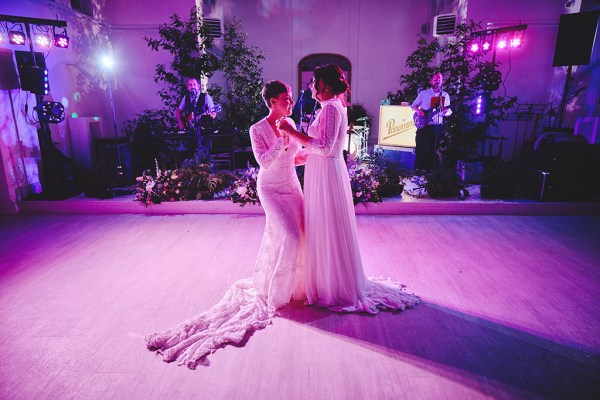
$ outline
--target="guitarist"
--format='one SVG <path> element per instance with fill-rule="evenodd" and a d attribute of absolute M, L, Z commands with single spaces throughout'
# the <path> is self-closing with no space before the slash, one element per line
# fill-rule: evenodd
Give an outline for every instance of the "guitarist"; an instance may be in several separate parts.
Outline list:
<path fill-rule="evenodd" d="M 411 107 L 415 113 L 415 120 L 420 119 L 425 122 L 424 126 L 416 131 L 415 170 L 426 171 L 430 170 L 435 163 L 437 147 L 442 137 L 443 119 L 451 115 L 450 100 L 448 93 L 442 90 L 443 81 L 443 77 L 441 73 L 437 72 L 430 78 L 430 88 L 420 91 L 416 99 L 412 103 Z"/>
<path fill-rule="evenodd" d="M 210 152 L 210 143 L 207 138 L 205 141 L 202 134 L 202 118 L 210 118 L 214 119 L 216 117 L 215 106 L 212 97 L 207 93 L 208 83 L 208 77 L 202 76 L 199 83 L 197 79 L 193 77 L 188 78 L 187 83 L 187 88 L 188 92 L 183 98 L 176 112 L 176 116 L 180 130 L 193 128 L 196 133 L 198 144 L 198 150 L 206 146 Z"/>

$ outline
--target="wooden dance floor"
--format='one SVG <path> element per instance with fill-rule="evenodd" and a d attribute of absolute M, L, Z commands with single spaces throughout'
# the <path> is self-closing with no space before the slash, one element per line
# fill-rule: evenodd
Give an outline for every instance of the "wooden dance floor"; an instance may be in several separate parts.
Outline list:
<path fill-rule="evenodd" d="M 411 310 L 374 316 L 332 313 L 326 310 L 297 304 L 284 308 L 271 326 L 254 333 L 242 346 L 226 346 L 207 358 L 211 364 L 192 370 L 163 361 L 145 348 L 143 336 L 170 327 L 210 308 L 235 280 L 251 276 L 264 225 L 264 214 L 147 215 L 124 214 L 80 215 L 27 215 L 0 217 L 0 335 L 3 352 L 0 362 L 0 399 L 491 399 L 600 399 L 600 216 L 358 215 L 359 240 L 367 276 L 391 276 L 422 297 L 423 303 Z"/>

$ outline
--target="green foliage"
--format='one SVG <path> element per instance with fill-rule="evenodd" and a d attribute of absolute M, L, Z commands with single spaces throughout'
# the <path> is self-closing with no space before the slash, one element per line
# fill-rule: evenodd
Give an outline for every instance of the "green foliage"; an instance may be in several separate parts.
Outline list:
<path fill-rule="evenodd" d="M 399 104 L 404 101 L 411 102 L 415 99 L 420 90 L 429 86 L 429 81 L 434 72 L 438 70 L 436 67 L 431 66 L 435 59 L 437 54 L 443 49 L 436 38 L 429 42 L 418 34 L 417 44 L 417 48 L 407 59 L 406 66 L 410 68 L 413 72 L 407 74 L 401 75 L 400 80 L 401 88 L 394 94 L 388 91 L 388 96 L 391 100 L 391 104 Z"/>
<path fill-rule="evenodd" d="M 242 131 L 248 130 L 251 125 L 267 114 L 267 109 L 263 102 L 261 94 L 263 84 L 261 63 L 265 58 L 262 52 L 256 47 L 246 45 L 247 33 L 243 33 L 241 21 L 237 17 L 225 22 L 224 48 L 221 60 L 223 72 L 227 82 L 227 87 L 220 91 L 214 93 L 218 99 L 222 94 L 226 100 L 224 107 L 226 114 L 223 124 L 225 128 L 236 128 Z"/>
<path fill-rule="evenodd" d="M 220 61 L 211 51 L 215 41 L 207 35 L 208 28 L 200 16 L 198 9 L 194 5 L 191 9 L 189 18 L 186 22 L 174 13 L 170 18 L 170 23 L 159 25 L 159 39 L 145 37 L 148 46 L 154 51 L 166 51 L 172 56 L 172 60 L 167 67 L 165 64 L 158 64 L 155 69 L 155 82 L 165 84 L 166 88 L 162 88 L 158 93 L 166 107 L 174 110 L 179 104 L 186 91 L 186 78 L 191 77 L 198 78 L 202 75 L 210 76 L 220 68 Z"/>
<path fill-rule="evenodd" d="M 447 169 L 437 166 L 416 181 L 416 186 L 408 191 L 408 193 L 419 198 L 423 196 L 423 191 L 426 191 L 431 198 L 440 198 L 457 197 L 462 200 L 469 196 L 470 194 L 467 188 L 455 170 Z"/>
<path fill-rule="evenodd" d="M 167 51 L 173 58 L 169 65 L 157 64 L 155 71 L 155 81 L 166 85 L 158 92 L 167 109 L 175 110 L 186 92 L 186 77 L 212 76 L 216 71 L 222 71 L 226 80 L 226 87 L 212 85 L 209 91 L 215 102 L 223 102 L 224 115 L 220 116 L 222 127 L 228 129 L 248 130 L 250 126 L 268 113 L 261 96 L 263 83 L 261 63 L 265 57 L 258 48 L 247 45 L 247 34 L 243 32 L 241 21 L 236 18 L 225 21 L 224 46 L 222 51 L 214 51 L 214 40 L 207 35 L 207 29 L 199 15 L 196 7 L 192 7 L 189 20 L 185 21 L 175 14 L 170 17 L 170 22 L 159 27 L 159 39 L 144 37 L 148 45 L 153 51 Z M 214 54 L 220 53 L 219 58 Z"/>
<path fill-rule="evenodd" d="M 236 177 L 228 172 L 212 172 L 211 166 L 206 164 L 200 165 L 193 168 L 185 168 L 170 170 L 161 170 L 156 160 L 155 174 L 151 169 L 145 170 L 143 175 L 137 178 L 138 185 L 135 199 L 139 201 L 146 207 L 152 204 L 159 204 L 163 202 L 168 202 L 192 200 L 206 200 L 213 199 L 215 195 L 230 186 Z"/>
<path fill-rule="evenodd" d="M 129 139 L 137 134 L 146 133 L 150 134 L 155 132 L 159 133 L 176 125 L 176 121 L 172 114 L 169 110 L 161 109 L 147 109 L 141 113 L 135 114 L 134 118 L 128 120 L 125 125 L 123 131 Z"/>

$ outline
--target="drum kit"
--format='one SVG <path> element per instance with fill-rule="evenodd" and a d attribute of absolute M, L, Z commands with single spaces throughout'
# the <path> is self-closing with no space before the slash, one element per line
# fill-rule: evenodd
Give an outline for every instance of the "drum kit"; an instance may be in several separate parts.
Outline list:
<path fill-rule="evenodd" d="M 368 158 L 368 144 L 370 133 L 370 117 L 363 117 L 357 119 L 354 123 L 350 124 L 348 131 L 348 137 L 344 146 L 344 150 L 350 159 L 351 158 L 358 163 Z M 303 132 L 307 131 L 314 118 L 314 113 L 310 114 L 306 114 L 302 116 L 301 122 L 298 126 Z"/>

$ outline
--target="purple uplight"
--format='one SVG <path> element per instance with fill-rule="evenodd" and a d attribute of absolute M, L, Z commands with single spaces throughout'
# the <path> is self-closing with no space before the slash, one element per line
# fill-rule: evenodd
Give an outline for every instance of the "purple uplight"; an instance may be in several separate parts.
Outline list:
<path fill-rule="evenodd" d="M 65 35 L 54 34 L 54 45 L 57 47 L 64 48 L 68 48 L 69 44 L 69 37 Z"/>

